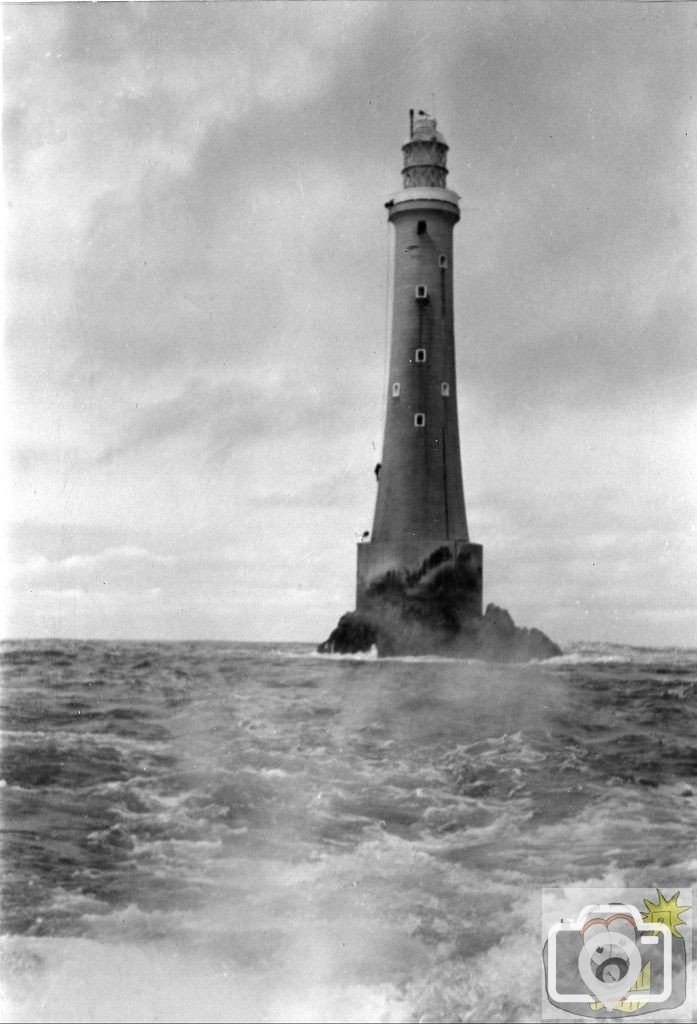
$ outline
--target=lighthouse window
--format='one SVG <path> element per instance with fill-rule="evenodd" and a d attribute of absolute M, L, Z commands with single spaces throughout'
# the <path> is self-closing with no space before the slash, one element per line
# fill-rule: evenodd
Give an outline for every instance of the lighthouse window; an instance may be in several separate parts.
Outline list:
<path fill-rule="evenodd" d="M 417 234 L 426 234 L 427 225 L 425 220 L 419 220 L 417 224 Z"/>
<path fill-rule="evenodd" d="M 400 395 L 400 383 L 396 382 L 392 384 L 392 397 L 397 399 Z"/>
<path fill-rule="evenodd" d="M 415 363 L 422 363 L 426 362 L 426 350 L 422 348 L 415 349 Z"/>
<path fill-rule="evenodd" d="M 414 426 L 418 428 L 423 428 L 425 425 L 425 413 L 416 413 L 414 417 Z"/>
<path fill-rule="evenodd" d="M 441 382 L 441 395 L 444 397 L 449 397 L 450 393 L 450 385 L 446 382 Z"/>
<path fill-rule="evenodd" d="M 439 267 L 442 269 L 446 269 L 448 265 L 447 255 L 441 254 L 439 257 Z"/>
<path fill-rule="evenodd" d="M 417 300 L 424 300 L 428 298 L 428 293 L 426 285 L 421 284 L 416 286 L 415 295 Z"/>

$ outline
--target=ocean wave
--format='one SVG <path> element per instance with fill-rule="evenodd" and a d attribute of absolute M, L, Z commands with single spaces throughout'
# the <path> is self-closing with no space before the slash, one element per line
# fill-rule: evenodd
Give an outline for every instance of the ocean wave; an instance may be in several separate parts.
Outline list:
<path fill-rule="evenodd" d="M 118 733 L 66 730 L 57 728 L 49 730 L 36 729 L 24 730 L 0 730 L 0 739 L 4 742 L 15 742 L 26 743 L 36 748 L 41 744 L 50 742 L 68 747 L 72 745 L 79 747 L 89 746 L 114 748 L 130 754 L 134 751 L 159 753 L 169 750 L 169 745 L 165 739 L 145 739 L 141 737 L 129 737 Z"/>
<path fill-rule="evenodd" d="M 366 651 L 349 653 L 321 652 L 317 650 L 304 653 L 292 653 L 288 656 L 295 657 L 310 657 L 322 660 L 337 661 L 374 661 L 378 660 L 378 653 L 376 645 L 372 645 L 370 649 Z"/>
<path fill-rule="evenodd" d="M 11 958 L 9 1019 L 280 1019 L 390 1020 L 539 1019 L 539 898 L 541 886 L 609 886 L 650 877 L 681 886 L 695 871 L 694 663 L 687 657 L 610 645 L 578 645 L 556 660 L 522 666 L 436 658 L 364 659 L 317 656 L 307 645 L 93 645 L 68 667 L 54 664 L 56 687 L 40 686 L 41 659 L 13 665 L 14 681 L 4 700 L 26 717 L 5 735 L 3 755 L 14 749 L 13 773 L 5 772 L 5 928 L 20 934 L 4 945 Z M 89 724 L 89 712 L 127 709 L 101 722 L 104 732 Z"/>
<path fill-rule="evenodd" d="M 697 665 L 697 649 L 689 647 L 673 647 L 655 648 L 605 642 L 577 642 L 564 644 L 562 656 L 546 660 L 548 665 L 565 664 L 579 665 L 596 663 L 603 664 L 621 664 L 650 665 L 661 661 L 670 666 L 672 670 L 681 666 Z"/>

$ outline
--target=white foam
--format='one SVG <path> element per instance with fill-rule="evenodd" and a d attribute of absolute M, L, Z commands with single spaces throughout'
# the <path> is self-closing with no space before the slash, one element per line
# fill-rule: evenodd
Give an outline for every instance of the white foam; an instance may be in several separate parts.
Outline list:
<path fill-rule="evenodd" d="M 376 645 L 372 645 L 369 650 L 361 652 L 347 653 L 321 652 L 317 650 L 304 654 L 295 655 L 298 657 L 309 657 L 333 661 L 374 661 L 378 659 L 378 651 Z"/>

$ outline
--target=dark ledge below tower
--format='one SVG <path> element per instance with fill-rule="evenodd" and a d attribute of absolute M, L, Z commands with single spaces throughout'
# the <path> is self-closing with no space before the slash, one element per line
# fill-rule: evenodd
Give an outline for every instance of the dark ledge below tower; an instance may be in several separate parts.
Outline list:
<path fill-rule="evenodd" d="M 317 648 L 320 653 L 357 653 L 370 650 L 374 645 L 380 657 L 407 655 L 438 655 L 498 661 L 528 661 L 561 655 L 561 649 L 540 630 L 517 627 L 507 611 L 490 603 L 482 616 L 479 609 L 480 582 L 466 558 L 460 557 L 417 578 L 410 574 L 391 571 L 372 581 L 362 598 L 360 610 L 344 614 L 327 640 Z"/>

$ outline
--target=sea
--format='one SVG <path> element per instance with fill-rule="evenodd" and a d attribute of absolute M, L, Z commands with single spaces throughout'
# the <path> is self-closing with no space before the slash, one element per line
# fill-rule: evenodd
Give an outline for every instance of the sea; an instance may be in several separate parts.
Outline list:
<path fill-rule="evenodd" d="M 351 1021 L 381 1022 L 536 1021 L 541 1020 L 540 892 L 589 888 L 611 894 L 625 887 L 661 887 L 666 897 L 694 883 L 697 868 L 697 651 L 577 643 L 553 660 L 525 665 L 443 659 L 320 656 L 307 644 L 32 641 L 3 643 L 2 849 L 2 1019 L 8 1021 Z"/>

